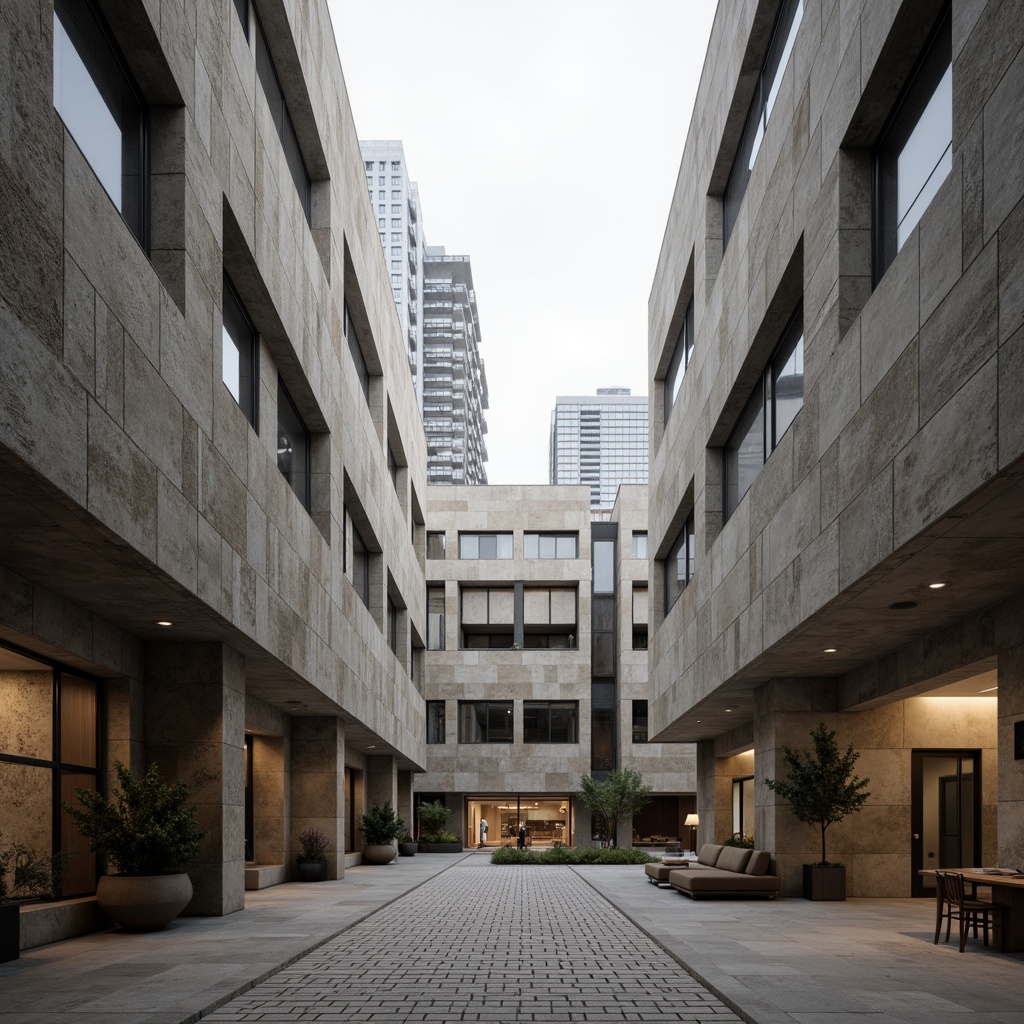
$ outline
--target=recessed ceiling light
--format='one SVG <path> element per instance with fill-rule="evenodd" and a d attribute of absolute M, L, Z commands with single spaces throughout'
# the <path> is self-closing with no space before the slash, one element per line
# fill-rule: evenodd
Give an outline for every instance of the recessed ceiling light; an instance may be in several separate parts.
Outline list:
<path fill-rule="evenodd" d="M 929 589 L 935 590 L 944 588 L 947 584 L 944 582 L 935 582 L 930 584 L 929 585 Z"/>
<path fill-rule="evenodd" d="M 168 620 L 157 620 L 156 625 L 163 627 L 170 627 L 174 624 Z"/>
<path fill-rule="evenodd" d="M 726 713 L 732 713 L 730 712 L 734 709 L 729 708 L 725 708 L 727 709 L 724 709 Z"/>
<path fill-rule="evenodd" d="M 367 749 L 373 749 L 375 748 L 375 744 L 368 744 L 367 747 Z"/>
<path fill-rule="evenodd" d="M 837 653 L 837 649 L 832 647 L 824 649 L 823 653 Z"/>
<path fill-rule="evenodd" d="M 998 690 L 998 686 L 994 686 L 989 688 L 983 689 L 978 691 L 978 693 L 989 693 Z"/>

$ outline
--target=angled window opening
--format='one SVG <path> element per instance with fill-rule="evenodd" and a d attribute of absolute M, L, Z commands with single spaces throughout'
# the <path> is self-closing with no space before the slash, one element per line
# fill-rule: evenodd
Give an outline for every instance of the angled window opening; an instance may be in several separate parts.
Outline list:
<path fill-rule="evenodd" d="M 223 277 L 222 373 L 222 380 L 254 429 L 258 431 L 257 417 L 258 407 L 258 355 L 259 349 L 258 334 L 226 272 Z"/>
<path fill-rule="evenodd" d="M 280 377 L 278 381 L 278 435 L 277 458 L 278 468 L 306 510 L 311 509 L 311 435 Z"/>
<path fill-rule="evenodd" d="M 141 93 L 103 17 L 91 0 L 55 0 L 53 16 L 54 45 L 53 100 L 55 109 L 119 213 L 145 252 L 149 252 L 148 110 Z"/>
<path fill-rule="evenodd" d="M 663 386 L 664 390 L 664 419 L 667 424 L 672 411 L 676 406 L 684 375 L 691 359 L 694 347 L 693 302 L 692 297 L 687 306 L 682 327 L 678 336 Z"/>

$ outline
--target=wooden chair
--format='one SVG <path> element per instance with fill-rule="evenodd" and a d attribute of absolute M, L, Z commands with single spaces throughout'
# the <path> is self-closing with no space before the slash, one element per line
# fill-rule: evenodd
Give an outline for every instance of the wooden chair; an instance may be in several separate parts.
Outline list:
<path fill-rule="evenodd" d="M 952 919 L 956 919 L 959 924 L 959 951 L 964 952 L 968 928 L 973 927 L 976 938 L 979 918 L 982 922 L 984 945 L 988 947 L 989 919 L 993 917 L 993 935 L 998 928 L 1001 946 L 1004 934 L 1003 923 L 1003 915 L 1006 908 L 999 904 L 989 903 L 965 897 L 964 880 L 962 873 L 949 871 L 937 873 L 937 885 L 941 884 L 948 910 L 944 915 L 940 905 L 937 910 L 937 934 L 942 915 L 946 917 L 946 941 L 948 941 Z M 937 897 L 937 902 L 941 901 L 941 897 Z"/>
<path fill-rule="evenodd" d="M 949 922 L 949 901 L 946 894 L 945 879 L 946 871 L 935 871 L 936 917 L 934 944 L 938 944 L 943 921 L 947 921 L 947 931 L 946 940 L 948 941 L 950 927 Z"/>

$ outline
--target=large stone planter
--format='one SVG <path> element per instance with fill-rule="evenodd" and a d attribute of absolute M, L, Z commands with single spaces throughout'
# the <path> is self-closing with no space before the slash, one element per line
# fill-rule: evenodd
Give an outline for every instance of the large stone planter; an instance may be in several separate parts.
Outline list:
<path fill-rule="evenodd" d="M 839 865 L 803 865 L 803 897 L 808 900 L 821 901 L 846 901 L 846 873 L 845 866 Z"/>
<path fill-rule="evenodd" d="M 393 844 L 366 844 L 363 849 L 362 860 L 363 864 L 383 865 L 388 864 L 397 858 L 397 850 Z"/>
<path fill-rule="evenodd" d="M 327 863 L 324 861 L 316 862 L 297 862 L 297 869 L 298 880 L 302 882 L 319 882 L 327 879 Z"/>
<path fill-rule="evenodd" d="M 400 842 L 398 845 L 398 850 L 399 856 L 403 857 L 414 856 L 417 852 L 418 844 L 415 842 Z"/>
<path fill-rule="evenodd" d="M 193 895 L 192 883 L 186 873 L 170 875 L 144 876 L 110 875 L 100 877 L 97 888 L 97 904 L 108 916 L 123 928 L 130 931 L 151 931 L 163 929 L 187 906 Z"/>
<path fill-rule="evenodd" d="M 20 904 L 15 903 L 0 904 L 0 963 L 18 959 L 20 955 Z"/>

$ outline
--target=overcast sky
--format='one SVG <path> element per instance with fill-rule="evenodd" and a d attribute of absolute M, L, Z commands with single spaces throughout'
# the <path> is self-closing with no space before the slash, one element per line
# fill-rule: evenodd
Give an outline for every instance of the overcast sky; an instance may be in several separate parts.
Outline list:
<path fill-rule="evenodd" d="M 426 242 L 471 257 L 481 330 L 481 347 L 489 388 L 487 475 L 490 483 L 547 483 L 550 416 L 557 395 L 591 394 L 600 386 L 627 386 L 636 394 L 647 393 L 646 339 L 647 303 L 716 5 L 713 0 L 493 0 L 328 0 L 357 130 L 362 139 L 402 139 L 409 175 L 418 185 Z"/>

